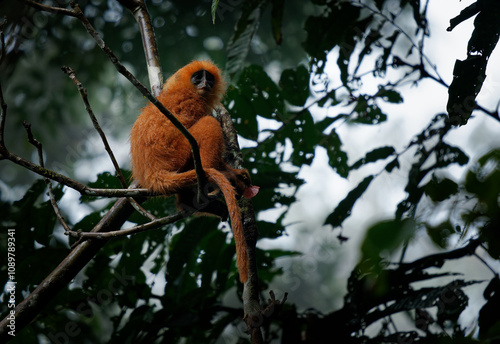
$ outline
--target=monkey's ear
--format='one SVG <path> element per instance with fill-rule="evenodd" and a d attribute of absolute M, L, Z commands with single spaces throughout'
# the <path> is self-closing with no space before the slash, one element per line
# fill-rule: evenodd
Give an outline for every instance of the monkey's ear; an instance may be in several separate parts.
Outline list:
<path fill-rule="evenodd" d="M 259 191 L 260 187 L 259 186 L 249 185 L 243 192 L 243 197 L 250 199 L 257 195 L 257 194 Z"/>

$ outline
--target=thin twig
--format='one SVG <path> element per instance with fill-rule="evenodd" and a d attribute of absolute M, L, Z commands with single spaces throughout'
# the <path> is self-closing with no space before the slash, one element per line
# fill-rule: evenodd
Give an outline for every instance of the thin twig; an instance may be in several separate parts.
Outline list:
<path fill-rule="evenodd" d="M 43 156 L 42 145 L 39 141 L 35 139 L 32 133 L 31 128 L 31 124 L 30 124 L 25 120 L 24 122 L 23 120 L 23 125 L 27 133 L 28 141 L 31 144 L 37 148 L 37 150 L 39 161 L 40 166 L 43 168 L 45 167 L 44 164 Z"/>
<path fill-rule="evenodd" d="M 141 206 L 136 200 L 131 197 L 126 198 L 129 202 L 134 208 L 137 211 L 142 215 L 147 218 L 151 221 L 155 221 L 159 219 L 156 217 Z"/>
<path fill-rule="evenodd" d="M 494 275 L 498 277 L 498 272 L 491 267 L 483 258 L 479 256 L 477 252 L 474 252 L 474 256 L 484 264 Z M 480 246 L 484 249 L 484 247 Z"/>
<path fill-rule="evenodd" d="M 170 224 L 185 218 L 193 214 L 193 211 L 184 210 L 175 214 L 158 219 L 152 221 L 145 224 L 136 226 L 129 228 L 115 231 L 103 232 L 95 232 L 69 231 L 67 234 L 77 238 L 90 239 L 105 239 L 121 237 L 142 232 L 158 228 L 167 224 Z"/>
<path fill-rule="evenodd" d="M 53 192 L 52 182 L 47 178 L 45 178 L 45 182 L 47 183 L 49 192 L 50 201 L 57 218 L 64 229 L 66 233 L 71 231 L 71 229 L 67 223 L 62 215 L 57 203 L 57 201 Z"/>
<path fill-rule="evenodd" d="M 5 124 L 7 113 L 7 105 L 5 102 L 1 85 L 1 81 L 0 83 L 0 159 L 2 159 L 6 158 L 6 154 L 8 153 L 7 149 L 5 145 L 4 137 L 5 129 Z"/>
<path fill-rule="evenodd" d="M 77 17 L 76 13 L 73 11 L 68 9 L 57 7 L 50 6 L 41 4 L 34 1 L 29 0 L 25 0 L 26 4 L 27 4 L 36 9 L 47 12 L 57 14 L 65 15 L 73 17 Z"/>
<path fill-rule="evenodd" d="M 63 65 L 62 69 L 64 73 L 68 75 L 72 80 L 76 86 L 81 96 L 85 106 L 85 108 L 89 115 L 91 119 L 93 125 L 96 130 L 99 134 L 106 150 L 111 160 L 116 172 L 118 178 L 123 188 L 127 188 L 127 184 L 119 166 L 112 151 L 110 147 L 107 139 L 95 116 L 88 100 L 87 90 L 83 86 L 81 82 L 76 78 L 76 74 L 72 68 Z"/>
<path fill-rule="evenodd" d="M 0 23 L 0 64 L 1 64 L 6 55 L 6 49 L 4 33 L 4 28 L 5 28 L 7 23 L 7 19 L 5 17 L 2 23 Z"/>
<path fill-rule="evenodd" d="M 56 215 L 56 216 L 66 232 L 72 231 L 71 229 L 63 217 L 57 204 L 53 191 L 51 182 L 49 178 L 44 178 L 45 182 L 48 186 L 50 201 Z M 26 130 L 28 138 L 28 142 L 32 144 L 36 148 L 38 153 L 39 161 L 40 166 L 44 167 L 43 151 L 41 142 L 35 139 L 32 133 L 31 129 L 31 125 L 25 121 L 22 123 Z"/>
<path fill-rule="evenodd" d="M 113 189 L 91 188 L 66 176 L 51 170 L 44 168 L 8 151 L 4 147 L 0 147 L 1 158 L 10 160 L 14 163 L 42 176 L 58 182 L 79 192 L 80 194 L 95 197 L 108 197 L 112 198 L 121 197 L 140 197 L 156 196 L 160 195 L 155 193 L 148 189 Z"/>
<path fill-rule="evenodd" d="M 365 8 L 375 14 L 380 16 L 389 23 L 402 33 L 408 40 L 413 47 L 420 53 L 420 61 L 422 66 L 424 59 L 432 68 L 437 75 L 436 79 L 440 80 L 440 82 L 445 83 L 437 70 L 436 66 L 432 64 L 429 58 L 425 55 L 423 51 L 423 47 L 418 46 L 413 40 L 410 36 L 402 27 L 395 23 L 395 21 L 385 14 L 378 10 L 373 8 L 366 4 L 358 0 L 354 0 L 350 2 L 361 7 Z"/>
<path fill-rule="evenodd" d="M 7 110 L 7 105 L 4 99 L 3 94 L 2 88 L 0 82 L 0 159 L 3 159 L 4 154 L 4 150 L 7 151 L 5 144 L 4 136 L 5 130 L 5 125 Z M 0 25 L 0 49 L 1 53 L 0 58 L 0 65 L 6 54 L 5 43 L 4 33 L 4 29 L 6 24 L 6 19 Z"/>

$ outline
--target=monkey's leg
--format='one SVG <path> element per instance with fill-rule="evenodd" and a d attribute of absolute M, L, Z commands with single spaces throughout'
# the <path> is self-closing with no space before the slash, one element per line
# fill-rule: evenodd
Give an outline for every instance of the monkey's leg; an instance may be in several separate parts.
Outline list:
<path fill-rule="evenodd" d="M 219 169 L 223 166 L 222 157 L 224 146 L 224 140 L 221 127 L 216 119 L 210 116 L 200 118 L 201 119 L 188 129 L 198 143 L 202 165 L 203 169 L 212 168 Z M 218 193 L 218 188 L 215 184 L 208 183 L 203 191 L 203 198 L 199 203 L 197 200 L 197 188 L 190 188 L 178 193 L 177 204 L 179 209 L 194 209 L 202 214 L 213 214 L 225 220 L 227 219 L 228 213 L 226 205 L 219 200 Z M 194 166 L 191 154 L 188 162 L 184 165 L 181 171 L 192 170 Z M 190 149 L 187 140 L 183 140 L 184 145 L 178 149 Z"/>

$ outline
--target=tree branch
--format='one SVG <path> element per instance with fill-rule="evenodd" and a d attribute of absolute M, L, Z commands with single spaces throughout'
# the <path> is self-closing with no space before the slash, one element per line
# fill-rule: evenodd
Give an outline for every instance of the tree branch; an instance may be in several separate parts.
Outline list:
<path fill-rule="evenodd" d="M 247 330 L 251 333 L 252 343 L 258 343 L 262 342 L 262 335 L 260 329 L 263 319 L 262 309 L 260 305 L 257 267 L 256 260 L 256 245 L 258 236 L 258 232 L 254 210 L 252 201 L 243 197 L 238 201 L 240 206 L 248 259 L 248 266 L 249 276 L 247 281 L 244 285 L 243 295 L 244 319 L 247 325 Z M 233 168 L 243 168 L 243 160 L 237 139 L 237 134 L 228 111 L 223 107 L 218 107 L 218 112 L 225 139 L 227 146 L 227 151 L 231 156 L 226 159 Z"/>
<path fill-rule="evenodd" d="M 4 99 L 2 89 L 0 83 L 0 160 L 4 158 L 4 151 L 6 151 L 4 136 L 5 130 L 5 125 L 7 110 L 7 105 Z M 0 66 L 6 54 L 5 43 L 4 30 L 6 23 L 5 19 L 0 25 Z"/>
<path fill-rule="evenodd" d="M 148 189 L 110 189 L 92 188 L 56 172 L 42 167 L 8 151 L 5 147 L 0 145 L 0 153 L 2 159 L 6 159 L 31 171 L 42 176 L 58 182 L 77 191 L 82 195 L 101 197 L 134 197 L 159 196 Z"/>
<path fill-rule="evenodd" d="M 57 7 L 50 6 L 42 4 L 39 3 L 31 0 L 24 0 L 26 4 L 27 4 L 32 7 L 41 11 L 49 12 L 50 13 L 64 15 L 74 17 L 76 17 L 76 13 L 73 11 L 68 9 Z"/>
<path fill-rule="evenodd" d="M 34 291 L 15 308 L 15 315 L 16 331 L 20 331 L 32 321 L 42 310 L 76 275 L 99 251 L 108 240 L 87 240 L 75 247 L 68 255 L 38 286 Z M 105 215 L 93 230 L 98 231 L 108 231 L 121 227 L 124 222 L 128 219 L 134 210 L 127 201 L 126 198 L 120 198 L 114 205 L 110 211 Z M 11 337 L 8 333 L 8 327 L 9 321 L 6 316 L 0 323 L 0 342 L 7 342 Z"/>
<path fill-rule="evenodd" d="M 117 176 L 123 188 L 127 188 L 127 184 L 119 166 L 111 149 L 108 142 L 106 137 L 95 116 L 88 100 L 87 91 L 76 77 L 74 70 L 66 66 L 62 67 L 63 72 L 69 76 L 73 81 L 75 83 L 84 103 L 86 109 L 90 117 L 94 127 L 99 134 L 106 150 L 115 168 Z"/>
<path fill-rule="evenodd" d="M 163 78 L 153 27 L 151 24 L 151 19 L 144 0 L 117 0 L 122 6 L 126 8 L 132 13 L 138 24 L 141 34 L 146 60 L 151 88 L 153 94 L 156 98 L 160 94 L 163 84 Z"/>
<path fill-rule="evenodd" d="M 113 231 L 105 232 L 91 232 L 73 231 L 71 230 L 67 232 L 70 236 L 87 239 L 107 239 L 121 237 L 142 232 L 158 228 L 167 224 L 170 224 L 183 219 L 193 214 L 193 211 L 184 210 L 175 214 L 158 219 L 156 219 L 148 223 L 141 225 L 135 226 L 130 228 Z"/>
<path fill-rule="evenodd" d="M 44 178 L 44 180 L 48 186 L 49 192 L 50 201 L 56 215 L 56 216 L 66 232 L 71 231 L 69 226 L 64 219 L 57 204 L 53 191 L 51 182 L 49 178 Z M 41 143 L 33 137 L 31 130 L 31 125 L 24 121 L 23 124 L 26 130 L 28 138 L 28 142 L 35 146 L 37 150 L 39 158 L 39 163 L 41 167 L 44 167 L 43 151 Z"/>

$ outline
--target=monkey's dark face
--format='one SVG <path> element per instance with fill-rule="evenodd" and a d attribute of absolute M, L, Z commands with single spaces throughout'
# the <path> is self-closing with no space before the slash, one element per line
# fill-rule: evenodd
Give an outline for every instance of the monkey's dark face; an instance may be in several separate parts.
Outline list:
<path fill-rule="evenodd" d="M 191 80 L 192 84 L 196 87 L 197 92 L 202 96 L 207 96 L 213 88 L 215 84 L 215 77 L 209 72 L 205 70 L 201 70 L 196 72 L 191 76 Z"/>

